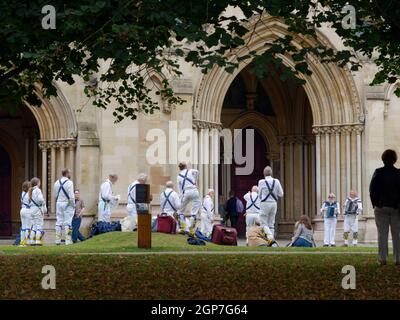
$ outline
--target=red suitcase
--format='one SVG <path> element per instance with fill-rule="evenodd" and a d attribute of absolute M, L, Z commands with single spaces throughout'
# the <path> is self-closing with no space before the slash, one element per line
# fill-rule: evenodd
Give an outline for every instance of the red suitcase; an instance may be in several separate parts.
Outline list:
<path fill-rule="evenodd" d="M 176 234 L 177 224 L 176 220 L 171 216 L 165 215 L 161 214 L 163 215 L 158 215 L 157 220 L 157 232 L 166 233 Z"/>
<path fill-rule="evenodd" d="M 215 225 L 213 229 L 212 236 L 212 242 L 216 244 L 223 245 L 237 246 L 237 230 L 234 228 L 226 227 L 222 225 Z"/>

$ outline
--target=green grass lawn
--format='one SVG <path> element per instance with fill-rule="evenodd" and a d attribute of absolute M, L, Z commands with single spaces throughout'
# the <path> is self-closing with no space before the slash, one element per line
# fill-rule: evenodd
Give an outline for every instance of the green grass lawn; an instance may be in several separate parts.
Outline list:
<path fill-rule="evenodd" d="M 209 244 L 205 247 L 186 245 L 186 237 L 178 235 L 153 234 L 153 251 L 237 251 L 269 251 L 277 253 L 272 255 L 248 254 L 127 255 L 122 253 L 145 251 L 136 247 L 136 234 L 116 232 L 103 235 L 73 246 L 56 246 L 20 248 L 9 246 L 0 247 L 0 299 L 7 299 L 400 299 L 400 268 L 390 264 L 381 268 L 377 263 L 376 248 L 365 247 L 351 248 L 317 248 L 313 249 L 228 247 Z M 41 285 L 43 275 L 41 271 L 44 265 L 52 265 L 57 269 L 56 290 L 42 290 Z M 341 271 L 344 265 L 353 265 L 356 270 L 356 290 L 343 290 L 341 284 L 344 275 Z M 108 253 L 113 251 L 114 255 L 87 255 L 78 253 Z M 320 254 L 304 254 L 304 249 L 308 252 L 320 252 Z M 288 251 L 294 254 L 284 254 Z"/>
<path fill-rule="evenodd" d="M 41 247 L 24 247 L 24 248 L 13 246 L 0 246 L 0 254 L 53 254 L 76 253 L 96 253 L 119 252 L 145 252 L 150 250 L 137 248 L 137 233 L 112 232 L 94 237 L 84 242 L 68 246 L 58 246 L 52 245 Z M 330 252 L 375 252 L 378 250 L 373 247 L 353 247 L 345 248 L 341 247 L 329 248 L 317 247 L 319 248 L 291 248 L 281 247 L 277 248 L 233 246 L 222 246 L 209 243 L 205 246 L 198 246 L 188 245 L 186 241 L 186 236 L 157 233 L 152 233 L 152 249 L 149 251 L 155 251 L 159 252 L 164 251 L 304 251 L 311 252 L 315 251 Z"/>

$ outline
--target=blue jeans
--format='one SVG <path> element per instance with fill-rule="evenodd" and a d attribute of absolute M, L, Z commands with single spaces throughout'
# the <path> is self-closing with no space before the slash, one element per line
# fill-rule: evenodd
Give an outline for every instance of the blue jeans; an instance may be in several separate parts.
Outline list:
<path fill-rule="evenodd" d="M 297 238 L 293 244 L 292 243 L 292 247 L 311 247 L 313 246 L 312 243 L 302 238 Z"/>
<path fill-rule="evenodd" d="M 81 224 L 81 220 L 83 219 L 74 216 L 72 222 L 72 240 L 75 244 L 78 240 L 79 239 L 80 241 L 84 241 L 87 239 L 80 233 L 79 229 Z"/>

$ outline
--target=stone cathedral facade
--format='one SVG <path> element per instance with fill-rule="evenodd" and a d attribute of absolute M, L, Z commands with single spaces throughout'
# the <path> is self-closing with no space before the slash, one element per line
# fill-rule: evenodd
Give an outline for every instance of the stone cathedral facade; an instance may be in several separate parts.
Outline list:
<path fill-rule="evenodd" d="M 120 206 L 114 214 L 115 218 L 125 216 L 126 188 L 142 172 L 147 172 L 153 195 L 153 213 L 159 212 L 158 195 L 167 180 L 176 180 L 178 160 L 170 143 L 182 146 L 186 142 L 180 141 L 179 132 L 183 129 L 192 129 L 195 135 L 190 149 L 192 166 L 200 170 L 199 188 L 203 196 L 208 188 L 215 188 L 215 208 L 227 198 L 231 189 L 241 196 L 262 177 L 263 168 L 268 164 L 273 168 L 274 176 L 281 179 L 285 194 L 279 204 L 278 229 L 281 235 L 292 233 L 294 222 L 303 213 L 312 217 L 318 235 L 322 229 L 322 220 L 318 210 L 329 192 L 334 192 L 342 205 L 350 189 L 357 189 L 365 208 L 360 218 L 360 241 L 376 241 L 375 223 L 368 191 L 369 182 L 375 168 L 381 166 L 380 155 L 385 148 L 393 148 L 400 153 L 400 99 L 393 94 L 397 84 L 371 87 L 369 83 L 377 69 L 373 61 L 363 60 L 363 68 L 356 73 L 329 63 L 323 63 L 311 57 L 309 62 L 313 75 L 305 77 L 307 82 L 303 87 L 289 81 L 283 82 L 278 78 L 257 79 L 251 72 L 251 65 L 243 63 L 232 75 L 216 66 L 206 75 L 182 61 L 182 78 L 170 80 L 176 93 L 186 101 L 182 106 L 169 106 L 154 94 L 153 99 L 159 99 L 160 111 L 153 115 L 139 114 L 137 121 L 127 120 L 115 125 L 111 107 L 106 111 L 95 109 L 84 94 L 82 80 L 78 78 L 74 86 L 57 82 L 58 96 L 44 101 L 42 107 L 22 106 L 15 118 L 2 111 L 0 116 L 0 236 L 7 237 L 16 233 L 19 227 L 19 202 L 20 186 L 25 179 L 37 176 L 43 180 L 43 192 L 47 197 L 50 216 L 45 219 L 49 231 L 54 226 L 54 198 L 52 186 L 64 166 L 73 169 L 75 182 L 87 204 L 87 223 L 98 213 L 96 208 L 99 186 L 109 173 L 117 173 L 120 178 L 113 191 L 123 197 Z M 219 135 L 224 130 L 254 129 L 254 168 L 250 174 L 238 175 L 234 172 L 240 164 L 227 161 L 226 154 L 232 153 Z M 248 48 L 261 52 L 266 41 L 287 34 L 287 27 L 278 19 L 265 16 L 263 24 L 257 25 L 257 36 L 250 38 Z M 342 48 L 343 44 L 331 29 L 320 29 L 317 39 L 294 38 L 295 46 L 315 45 L 319 42 L 334 48 Z M 152 128 L 165 133 L 165 153 L 170 161 L 160 163 L 149 161 L 149 151 L 155 140 Z M 146 79 L 149 86 L 160 84 L 164 75 L 152 74 Z M 292 66 L 294 61 L 282 56 L 287 66 Z M 339 218 L 338 231 L 342 227 Z"/>

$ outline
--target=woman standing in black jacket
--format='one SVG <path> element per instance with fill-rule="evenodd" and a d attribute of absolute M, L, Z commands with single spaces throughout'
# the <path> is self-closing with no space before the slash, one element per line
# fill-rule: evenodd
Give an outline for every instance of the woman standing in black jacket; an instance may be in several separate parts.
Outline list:
<path fill-rule="evenodd" d="M 396 265 L 400 265 L 400 214 L 399 210 L 400 204 L 400 170 L 393 166 L 397 160 L 397 155 L 395 151 L 388 149 L 383 152 L 382 159 L 384 166 L 375 170 L 370 185 L 370 196 L 374 211 L 378 234 L 379 260 L 381 265 L 385 265 L 388 257 L 388 240 L 389 226 L 391 231 L 392 237 L 394 257 Z"/>

